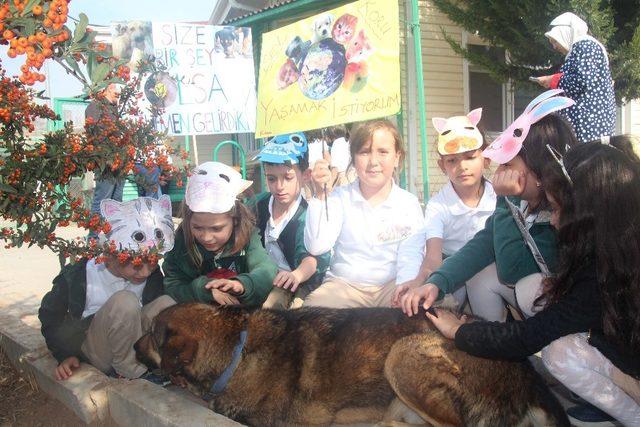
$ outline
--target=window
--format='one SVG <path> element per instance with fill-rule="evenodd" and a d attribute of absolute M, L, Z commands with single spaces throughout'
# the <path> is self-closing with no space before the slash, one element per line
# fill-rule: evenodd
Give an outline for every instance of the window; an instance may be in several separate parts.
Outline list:
<path fill-rule="evenodd" d="M 523 112 L 528 103 L 536 96 L 540 94 L 543 89 L 535 85 L 527 83 L 503 83 L 493 80 L 487 71 L 464 59 L 465 106 L 468 112 L 479 107 L 483 108 L 481 124 L 489 136 L 495 137 Z M 507 56 L 504 49 L 489 46 L 478 37 L 467 33 L 463 33 L 463 46 L 474 52 L 489 56 L 496 61 L 506 61 Z"/>
<path fill-rule="evenodd" d="M 468 111 L 481 107 L 483 108 L 481 124 L 485 131 L 491 134 L 498 133 L 504 129 L 506 121 L 505 113 L 506 107 L 506 85 L 495 80 L 491 77 L 487 71 L 465 60 L 466 90 L 467 100 L 466 101 Z M 505 54 L 503 49 L 477 44 L 468 43 L 467 48 L 475 53 L 491 56 L 496 61 L 505 61 Z"/>

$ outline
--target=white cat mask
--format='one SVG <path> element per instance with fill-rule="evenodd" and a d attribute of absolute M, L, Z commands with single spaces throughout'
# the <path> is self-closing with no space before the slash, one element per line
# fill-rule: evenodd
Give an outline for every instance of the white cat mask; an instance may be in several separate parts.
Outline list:
<path fill-rule="evenodd" d="M 169 195 L 164 195 L 157 199 L 146 197 L 142 197 L 126 202 L 120 202 L 110 199 L 103 199 L 100 205 L 101 215 L 112 227 L 109 233 L 100 235 L 101 241 L 114 241 L 118 250 L 130 249 L 134 251 L 157 248 L 159 254 L 164 254 L 174 247 L 174 228 L 172 217 L 171 201 Z"/>
<path fill-rule="evenodd" d="M 197 167 L 188 180 L 185 193 L 185 202 L 191 211 L 196 212 L 215 213 L 213 214 L 229 212 L 234 206 L 237 196 L 247 189 L 252 183 L 252 181 L 244 180 L 239 172 L 229 166 L 219 162 L 205 162 Z"/>

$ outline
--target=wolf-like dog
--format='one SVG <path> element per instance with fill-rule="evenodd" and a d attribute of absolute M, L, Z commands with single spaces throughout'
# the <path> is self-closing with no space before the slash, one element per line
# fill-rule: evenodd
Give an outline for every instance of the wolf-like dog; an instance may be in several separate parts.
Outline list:
<path fill-rule="evenodd" d="M 157 316 L 149 333 L 135 344 L 138 360 L 186 383 L 190 390 L 208 399 L 211 409 L 237 421 L 255 426 L 324 425 L 387 421 L 393 424 L 396 408 L 406 406 L 432 425 L 479 425 L 492 426 L 569 425 L 562 408 L 529 364 L 476 358 L 456 349 L 452 342 L 442 337 L 424 315 L 408 318 L 399 309 L 383 308 L 343 309 L 309 308 L 287 311 L 261 310 L 190 303 L 170 307 Z"/>

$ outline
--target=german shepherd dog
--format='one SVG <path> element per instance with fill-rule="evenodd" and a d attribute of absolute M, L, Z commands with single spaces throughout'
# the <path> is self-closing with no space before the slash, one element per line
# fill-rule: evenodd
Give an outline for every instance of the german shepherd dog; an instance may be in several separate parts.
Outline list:
<path fill-rule="evenodd" d="M 451 341 L 442 337 L 424 315 L 406 317 L 399 309 L 383 308 L 343 309 L 309 308 L 288 311 L 260 310 L 189 303 L 169 307 L 156 317 L 150 331 L 135 344 L 136 356 L 143 363 L 185 383 L 191 391 L 208 398 L 211 409 L 239 422 L 254 426 L 324 425 L 387 421 L 389 425 L 400 425 L 394 421 L 408 420 L 404 413 L 417 413 L 422 420 L 434 425 L 479 425 L 490 426 L 569 425 L 564 410 L 529 364 L 476 358 L 456 349 Z M 210 391 L 219 378 L 231 374 L 224 390 Z"/>

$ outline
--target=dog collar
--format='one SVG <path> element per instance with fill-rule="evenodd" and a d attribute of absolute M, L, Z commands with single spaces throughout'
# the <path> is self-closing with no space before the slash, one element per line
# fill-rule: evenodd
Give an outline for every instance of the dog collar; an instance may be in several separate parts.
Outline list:
<path fill-rule="evenodd" d="M 233 351 L 232 356 L 232 361 L 213 384 L 210 389 L 209 392 L 203 395 L 204 400 L 210 400 L 217 394 L 223 392 L 236 369 L 240 361 L 240 357 L 247 338 L 247 331 L 243 330 L 240 334 L 240 338 Z"/>

